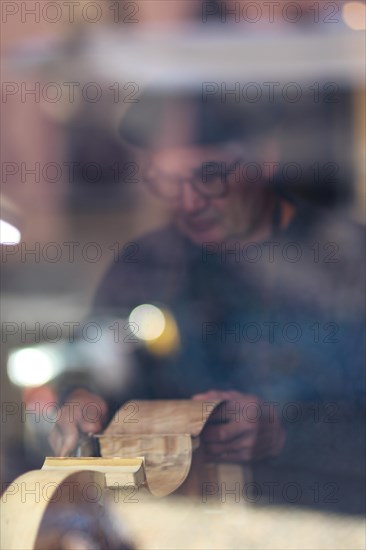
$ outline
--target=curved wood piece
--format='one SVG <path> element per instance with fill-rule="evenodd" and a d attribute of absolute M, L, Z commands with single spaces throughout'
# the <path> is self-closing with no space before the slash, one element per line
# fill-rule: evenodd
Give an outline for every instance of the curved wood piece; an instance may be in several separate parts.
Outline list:
<path fill-rule="evenodd" d="M 153 495 L 161 497 L 169 494 L 173 492 L 185 481 L 190 469 L 192 458 L 192 440 L 189 434 L 172 435 L 168 434 L 162 435 L 147 434 L 133 435 L 125 435 L 99 436 L 100 449 L 103 457 L 117 457 L 132 458 L 138 456 L 144 457 L 144 465 L 148 488 Z"/>
<path fill-rule="evenodd" d="M 56 469 L 60 471 L 64 470 L 69 471 L 91 470 L 96 472 L 100 472 L 104 474 L 106 487 L 111 488 L 119 488 L 133 485 L 137 488 L 147 486 L 147 481 L 145 471 L 144 459 L 140 457 L 124 458 L 119 458 L 117 455 L 111 458 L 89 457 L 46 457 L 45 461 L 42 467 L 43 471 Z"/>
<path fill-rule="evenodd" d="M 165 496 L 178 490 L 183 494 L 195 496 L 202 494 L 202 484 L 220 482 L 230 478 L 233 471 L 238 481 L 242 481 L 242 466 L 211 464 L 206 463 L 204 454 L 201 449 L 193 453 L 199 446 L 199 437 L 207 422 L 225 420 L 224 410 L 221 406 L 225 401 L 163 400 L 154 401 L 131 401 L 126 403 L 115 415 L 103 434 L 98 436 L 101 455 L 105 457 L 128 457 L 143 456 L 145 460 L 145 469 L 148 486 L 154 496 Z"/>
<path fill-rule="evenodd" d="M 98 436 L 101 453 L 102 457 L 130 457 L 143 456 L 145 460 L 145 469 L 149 490 L 156 496 L 165 496 L 177 490 L 186 479 L 191 469 L 193 449 L 199 445 L 198 437 L 208 420 L 214 415 L 222 401 L 166 400 L 156 400 L 152 401 L 129 401 L 119 409 L 103 434 Z"/>
<path fill-rule="evenodd" d="M 193 461 L 193 450 L 199 447 L 199 436 L 208 421 L 220 420 L 219 415 L 221 401 L 206 402 L 186 400 L 173 401 L 141 401 L 129 402 L 119 410 L 104 433 L 98 436 L 102 457 L 47 458 L 42 470 L 30 472 L 20 477 L 8 487 L 2 498 L 2 549 L 11 550 L 58 550 L 62 530 L 69 529 L 71 536 L 78 536 L 78 527 L 75 523 L 75 517 L 83 524 L 80 533 L 87 540 L 89 533 L 100 547 L 108 548 L 106 529 L 108 518 L 103 512 L 104 491 L 109 487 L 124 491 L 127 485 L 148 490 L 155 496 L 165 496 L 182 487 L 186 494 L 197 494 L 202 483 L 218 478 L 216 465 L 205 464 L 204 454 L 200 448 Z M 87 487 L 94 494 L 92 498 Z"/>
<path fill-rule="evenodd" d="M 103 495 L 105 488 L 105 478 L 102 473 L 94 471 L 76 471 L 52 469 L 29 472 L 19 477 L 10 485 L 2 496 L 1 533 L 1 548 L 8 550 L 50 550 L 63 533 L 59 531 L 62 523 L 62 516 L 78 515 L 90 518 L 96 526 L 96 537 L 103 538 L 102 528 L 98 533 L 101 518 Z M 90 496 L 94 489 L 94 497 Z"/>

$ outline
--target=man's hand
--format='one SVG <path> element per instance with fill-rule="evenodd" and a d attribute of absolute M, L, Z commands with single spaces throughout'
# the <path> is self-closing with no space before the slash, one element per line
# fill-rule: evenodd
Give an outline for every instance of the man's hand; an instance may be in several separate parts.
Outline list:
<path fill-rule="evenodd" d="M 214 461 L 233 462 L 254 461 L 278 455 L 284 446 L 285 438 L 285 431 L 274 411 L 264 406 L 258 397 L 233 391 L 220 391 L 213 390 L 193 396 L 194 400 L 208 401 L 225 400 L 217 412 L 212 418 L 212 422 L 207 425 L 202 434 L 203 441 L 207 455 Z"/>
<path fill-rule="evenodd" d="M 67 456 L 76 448 L 81 434 L 94 433 L 100 433 L 107 419 L 108 407 L 106 403 L 102 398 L 83 389 L 73 391 L 63 406 L 60 411 L 59 417 L 54 427 L 49 436 L 49 442 L 54 452 L 55 456 Z"/>

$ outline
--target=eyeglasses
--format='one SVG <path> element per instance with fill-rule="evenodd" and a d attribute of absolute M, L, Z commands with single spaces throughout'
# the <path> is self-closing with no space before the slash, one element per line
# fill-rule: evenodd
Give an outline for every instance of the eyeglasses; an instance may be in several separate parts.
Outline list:
<path fill-rule="evenodd" d="M 186 183 L 190 185 L 197 194 L 207 199 L 216 198 L 222 198 L 228 194 L 229 190 L 228 180 L 229 176 L 235 173 L 236 166 L 242 159 L 237 159 L 227 167 L 225 162 L 210 161 L 203 163 L 201 167 L 193 170 L 190 176 L 182 177 L 169 175 L 161 171 L 151 168 L 146 171 L 144 182 L 149 186 L 150 190 L 160 198 L 170 203 L 176 203 L 181 201 L 183 190 L 183 185 Z"/>

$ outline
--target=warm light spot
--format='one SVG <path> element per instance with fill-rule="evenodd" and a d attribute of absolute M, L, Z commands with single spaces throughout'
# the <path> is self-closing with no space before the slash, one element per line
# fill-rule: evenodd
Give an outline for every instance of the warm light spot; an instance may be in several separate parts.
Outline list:
<path fill-rule="evenodd" d="M 153 354 L 159 356 L 164 356 L 172 354 L 178 351 L 180 347 L 180 336 L 178 326 L 173 314 L 168 311 L 164 309 L 163 311 L 165 318 L 165 328 L 163 332 L 160 337 L 146 344 L 149 351 Z"/>
<path fill-rule="evenodd" d="M 135 308 L 131 313 L 129 317 L 129 323 L 132 325 L 137 325 L 135 335 L 139 338 L 146 341 L 151 341 L 160 337 L 164 331 L 166 323 L 164 313 L 157 307 L 150 304 L 144 304 Z"/>
<path fill-rule="evenodd" d="M 366 5 L 362 2 L 356 1 L 352 1 L 344 4 L 342 12 L 342 16 L 344 21 L 351 29 L 356 30 L 366 30 Z"/>
<path fill-rule="evenodd" d="M 59 372 L 59 366 L 53 354 L 41 348 L 26 348 L 11 352 L 8 360 L 7 369 L 9 379 L 15 384 L 19 386 L 26 387 L 39 386 L 54 378 Z"/>
<path fill-rule="evenodd" d="M 11 245 L 19 243 L 21 238 L 21 234 L 19 230 L 14 226 L 4 220 L 0 220 L 0 244 Z"/>

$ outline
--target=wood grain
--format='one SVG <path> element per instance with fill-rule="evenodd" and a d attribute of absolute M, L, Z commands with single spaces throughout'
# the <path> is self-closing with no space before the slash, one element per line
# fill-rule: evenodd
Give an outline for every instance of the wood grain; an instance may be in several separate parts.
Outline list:
<path fill-rule="evenodd" d="M 141 434 L 189 434 L 192 436 L 198 436 L 201 432 L 209 418 L 210 418 L 222 401 L 167 400 L 160 400 L 148 401 L 139 400 L 128 402 L 119 409 L 102 435 Z"/>

